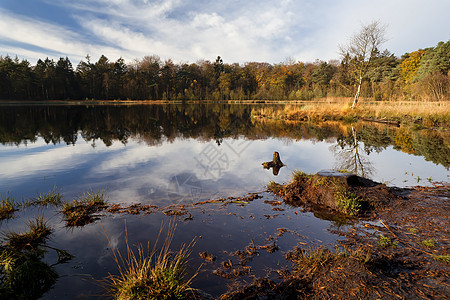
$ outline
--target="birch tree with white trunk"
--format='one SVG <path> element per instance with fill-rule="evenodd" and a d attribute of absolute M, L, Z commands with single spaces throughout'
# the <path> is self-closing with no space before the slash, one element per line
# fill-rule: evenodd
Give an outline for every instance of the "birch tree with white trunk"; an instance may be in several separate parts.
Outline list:
<path fill-rule="evenodd" d="M 352 62 L 352 65 L 354 69 L 354 73 L 356 77 L 357 89 L 352 106 L 353 110 L 358 102 L 361 90 L 362 81 L 374 58 L 380 46 L 387 41 L 386 36 L 386 30 L 387 26 L 382 24 L 378 21 L 374 21 L 367 25 L 363 25 L 360 31 L 352 35 L 347 45 L 339 45 L 339 51 L 342 58 L 349 57 Z"/>

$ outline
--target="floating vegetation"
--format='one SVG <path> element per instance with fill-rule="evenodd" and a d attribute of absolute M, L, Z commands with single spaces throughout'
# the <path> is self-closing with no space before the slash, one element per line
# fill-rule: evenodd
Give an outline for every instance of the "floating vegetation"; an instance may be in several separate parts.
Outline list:
<path fill-rule="evenodd" d="M 106 206 L 106 202 L 104 193 L 99 191 L 99 192 L 90 191 L 83 194 L 76 199 L 71 202 L 65 202 L 62 208 L 62 212 L 65 218 L 67 226 L 83 226 L 92 222 L 95 220 L 94 213 L 103 210 Z"/>
<path fill-rule="evenodd" d="M 202 252 L 199 253 L 200 258 L 201 258 L 207 261 L 212 262 L 216 260 L 216 256 L 213 255 L 213 254 L 206 251 Z"/>
<path fill-rule="evenodd" d="M 119 275 L 109 275 L 106 279 L 106 288 L 109 294 L 115 299 L 189 299 L 194 297 L 195 291 L 189 286 L 197 273 L 186 279 L 187 273 L 187 268 L 186 264 L 194 244 L 194 240 L 188 245 L 183 244 L 180 249 L 175 253 L 170 251 L 170 245 L 173 239 L 176 226 L 170 222 L 167 235 L 160 250 L 156 250 L 157 245 L 163 229 L 163 227 L 161 227 L 157 240 L 151 253 L 146 255 L 142 245 L 137 246 L 137 254 L 131 248 L 128 243 L 128 238 L 126 238 L 127 253 L 125 259 L 119 251 L 113 251 L 114 258 L 118 267 Z"/>
<path fill-rule="evenodd" d="M 5 198 L 0 194 L 0 200 L 1 198 L 0 207 L 0 221 L 2 220 L 9 219 L 14 217 L 14 212 L 17 210 L 15 201 L 12 197 L 9 192 L 7 192 Z"/>

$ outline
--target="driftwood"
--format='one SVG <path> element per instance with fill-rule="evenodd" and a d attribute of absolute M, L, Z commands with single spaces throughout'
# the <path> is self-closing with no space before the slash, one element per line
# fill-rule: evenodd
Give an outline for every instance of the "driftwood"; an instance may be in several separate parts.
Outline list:
<path fill-rule="evenodd" d="M 361 120 L 369 122 L 373 122 L 386 124 L 391 125 L 398 127 L 400 126 L 400 121 L 387 120 L 383 119 L 372 119 L 368 118 L 360 117 Z"/>
<path fill-rule="evenodd" d="M 285 166 L 282 162 L 281 160 L 278 152 L 274 152 L 273 155 L 273 160 L 269 162 L 263 162 L 262 164 L 265 169 L 269 169 L 271 168 L 273 169 L 273 173 L 274 175 L 278 175 L 278 173 L 281 167 Z"/>

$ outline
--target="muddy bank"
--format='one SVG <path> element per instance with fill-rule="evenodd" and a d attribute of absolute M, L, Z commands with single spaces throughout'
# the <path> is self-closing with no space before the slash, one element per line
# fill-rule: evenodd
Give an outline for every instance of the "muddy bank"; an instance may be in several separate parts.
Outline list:
<path fill-rule="evenodd" d="M 395 299 L 446 299 L 450 293 L 449 267 L 450 259 L 449 241 L 450 189 L 449 184 L 436 184 L 431 188 L 418 187 L 407 189 L 394 188 L 352 175 L 326 171 L 315 175 L 295 173 L 293 181 L 285 185 L 269 184 L 269 190 L 281 197 L 289 205 L 301 207 L 305 210 L 318 211 L 332 219 L 355 222 L 348 230 L 338 232 L 346 238 L 339 242 L 336 249 L 331 251 L 323 248 L 309 249 L 298 247 L 286 253 L 285 257 L 290 263 L 290 267 L 279 271 L 280 281 L 265 279 L 258 279 L 252 284 L 241 289 L 222 296 L 222 299 Z"/>

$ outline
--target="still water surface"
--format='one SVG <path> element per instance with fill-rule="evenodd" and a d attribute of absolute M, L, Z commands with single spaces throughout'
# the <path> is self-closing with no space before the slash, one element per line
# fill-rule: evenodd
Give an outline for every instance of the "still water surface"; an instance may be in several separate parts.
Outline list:
<path fill-rule="evenodd" d="M 195 202 L 264 191 L 266 184 L 272 180 L 281 183 L 288 182 L 294 169 L 313 174 L 322 169 L 345 169 L 387 184 L 396 186 L 429 185 L 436 181 L 447 182 L 450 152 L 447 138 L 435 132 L 426 130 L 412 131 L 406 128 L 364 123 L 346 124 L 331 122 L 317 124 L 262 120 L 251 117 L 256 105 L 209 104 L 203 105 L 89 106 L 0 106 L 0 194 L 4 195 L 8 192 L 18 201 L 33 198 L 56 187 L 64 194 L 65 201 L 69 201 L 88 190 L 105 190 L 109 202 L 125 205 L 140 203 L 166 207 L 173 204 L 190 205 Z M 123 250 L 125 246 L 125 226 L 131 244 L 154 242 L 162 222 L 175 218 L 178 224 L 173 247 L 198 237 L 193 252 L 192 264 L 196 269 L 202 262 L 196 253 L 209 250 L 217 256 L 216 262 L 204 264 L 193 285 L 217 296 L 226 291 L 230 282 L 211 273 L 223 261 L 231 258 L 229 254 L 253 242 L 264 246 L 275 236 L 280 250 L 270 255 L 263 250 L 251 261 L 253 275 L 269 274 L 269 269 L 284 263 L 283 253 L 293 248 L 299 242 L 308 245 L 331 245 L 339 239 L 333 230 L 343 230 L 331 222 L 283 205 L 283 210 L 275 211 L 263 200 L 274 200 L 266 193 L 263 198 L 242 206 L 233 204 L 225 206 L 209 204 L 193 208 L 190 212 L 192 220 L 182 217 L 168 217 L 162 214 L 138 215 L 105 215 L 98 221 L 80 228 L 67 229 L 57 209 L 24 209 L 11 221 L 0 223 L 1 230 L 23 230 L 26 218 L 43 213 L 55 230 L 50 242 L 53 246 L 67 250 L 76 257 L 67 264 L 54 266 L 61 278 L 43 298 L 75 298 L 82 295 L 94 298 L 103 292 L 91 279 L 101 279 L 109 273 L 117 272 L 104 230 L 108 235 L 114 248 Z M 278 151 L 285 165 L 277 174 L 262 167 L 262 162 L 271 160 L 274 151 Z M 55 254 L 49 253 L 46 258 L 49 264 L 55 263 Z M 290 233 L 278 236 L 278 228 L 288 228 Z M 251 281 L 249 275 L 242 280 Z"/>

